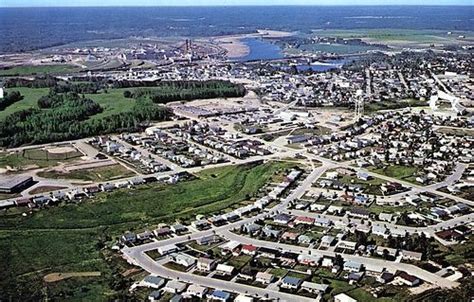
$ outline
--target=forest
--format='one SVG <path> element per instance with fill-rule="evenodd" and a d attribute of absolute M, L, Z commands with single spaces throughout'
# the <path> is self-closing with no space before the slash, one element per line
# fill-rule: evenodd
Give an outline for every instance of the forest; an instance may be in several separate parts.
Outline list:
<path fill-rule="evenodd" d="M 96 78 L 85 81 L 81 78 L 74 81 L 68 81 L 60 80 L 50 76 L 43 76 L 32 79 L 24 79 L 18 78 L 8 79 L 5 83 L 5 87 L 12 88 L 16 87 L 39 88 L 49 88 L 49 93 L 40 97 L 32 108 L 23 108 L 8 115 L 0 122 L 0 147 L 14 147 L 30 144 L 37 144 L 76 139 L 97 135 L 113 133 L 139 131 L 148 125 L 150 121 L 160 121 L 168 119 L 171 113 L 168 109 L 160 104 L 175 101 L 186 101 L 201 98 L 234 97 L 242 96 L 246 93 L 243 85 L 235 84 L 228 81 L 157 81 L 153 82 L 135 81 L 119 81 Z M 98 102 L 93 100 L 95 95 L 103 96 L 119 88 L 128 88 L 123 93 L 123 97 L 130 100 L 130 107 L 112 114 L 95 116 L 106 110 Z M 18 91 L 11 91 L 0 103 L 0 111 L 14 103 L 22 100 L 23 96 Z"/>

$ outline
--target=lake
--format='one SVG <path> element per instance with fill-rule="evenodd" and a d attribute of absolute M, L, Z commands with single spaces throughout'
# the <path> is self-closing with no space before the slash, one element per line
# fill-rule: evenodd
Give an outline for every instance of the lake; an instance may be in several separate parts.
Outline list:
<path fill-rule="evenodd" d="M 247 61 L 266 60 L 279 59 L 284 58 L 281 48 L 277 45 L 262 39 L 254 38 L 246 38 L 241 41 L 246 44 L 249 48 L 249 54 L 245 56 L 240 58 L 236 58 L 237 61 Z"/>

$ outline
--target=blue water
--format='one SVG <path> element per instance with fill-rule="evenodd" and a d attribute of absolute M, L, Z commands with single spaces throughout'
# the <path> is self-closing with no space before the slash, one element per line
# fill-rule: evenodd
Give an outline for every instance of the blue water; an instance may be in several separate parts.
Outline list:
<path fill-rule="evenodd" d="M 323 72 L 335 69 L 340 68 L 346 63 L 346 60 L 328 60 L 330 61 L 325 61 L 326 64 L 317 63 L 309 64 L 301 64 L 296 66 L 298 71 L 306 71 L 311 70 L 317 72 Z"/>
<path fill-rule="evenodd" d="M 241 41 L 248 46 L 250 51 L 248 55 L 237 59 L 239 61 L 245 61 L 266 60 L 279 59 L 284 57 L 280 47 L 275 44 L 261 39 L 251 38 L 246 38 Z"/>
<path fill-rule="evenodd" d="M 121 7 L 89 8 L 0 8 L 0 52 L 28 50 L 52 46 L 77 41 L 101 39 L 123 38 L 133 36 L 186 36 L 190 37 L 209 36 L 255 32 L 256 29 L 271 28 L 269 29 L 308 32 L 314 29 L 396 28 L 413 29 L 474 30 L 473 16 L 474 12 L 473 6 L 289 6 L 249 7 Z"/>

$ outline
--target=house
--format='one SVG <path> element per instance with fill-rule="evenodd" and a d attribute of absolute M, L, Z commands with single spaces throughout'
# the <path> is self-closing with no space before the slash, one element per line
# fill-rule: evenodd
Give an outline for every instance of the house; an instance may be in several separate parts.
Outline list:
<path fill-rule="evenodd" d="M 319 255 L 314 254 L 310 255 L 300 254 L 297 259 L 300 264 L 311 266 L 317 266 L 321 260 L 323 258 Z"/>
<path fill-rule="evenodd" d="M 253 302 L 255 298 L 244 295 L 241 294 L 237 296 L 234 300 L 234 302 Z"/>
<path fill-rule="evenodd" d="M 401 253 L 402 259 L 406 260 L 410 260 L 421 261 L 422 259 L 422 255 L 424 254 L 417 252 L 409 251 L 405 250 L 401 250 L 400 255 Z"/>
<path fill-rule="evenodd" d="M 168 227 L 162 227 L 158 229 L 156 229 L 152 232 L 154 233 L 156 237 L 160 237 L 170 235 L 171 233 L 171 229 Z"/>
<path fill-rule="evenodd" d="M 348 276 L 347 275 L 347 280 L 348 280 L 350 284 L 356 283 L 360 281 L 363 278 L 364 274 L 365 273 L 362 273 L 350 272 Z"/>
<path fill-rule="evenodd" d="M 162 278 L 157 276 L 152 275 L 148 275 L 142 280 L 141 285 L 145 287 L 148 287 L 158 289 L 162 287 L 165 283 L 166 282 L 165 279 Z"/>
<path fill-rule="evenodd" d="M 269 284 L 273 281 L 273 277 L 274 278 L 272 274 L 264 272 L 258 272 L 255 277 L 255 281 L 264 284 Z"/>
<path fill-rule="evenodd" d="M 157 250 L 162 256 L 165 255 L 178 251 L 178 247 L 174 244 L 170 244 L 168 245 L 162 246 L 157 248 Z"/>
<path fill-rule="evenodd" d="M 377 246 L 375 253 L 380 256 L 388 255 L 388 256 L 392 257 L 396 257 L 398 250 L 393 248 L 385 247 L 381 246 Z"/>
<path fill-rule="evenodd" d="M 280 260 L 285 263 L 288 264 L 292 264 L 297 262 L 299 254 L 291 252 L 283 252 L 280 256 Z"/>
<path fill-rule="evenodd" d="M 334 302 L 357 302 L 357 300 L 351 297 L 346 294 L 342 293 L 341 293 L 334 296 Z"/>
<path fill-rule="evenodd" d="M 364 209 L 360 208 L 352 208 L 348 211 L 348 215 L 359 218 L 368 219 L 370 216 L 370 212 Z"/>
<path fill-rule="evenodd" d="M 266 226 L 262 228 L 263 235 L 266 237 L 272 238 L 276 238 L 275 239 L 279 237 L 281 232 L 280 230 L 273 229 L 273 228 L 269 226 Z"/>
<path fill-rule="evenodd" d="M 315 219 L 310 217 L 304 216 L 298 216 L 294 221 L 294 222 L 297 226 L 298 224 L 313 225 L 315 220 Z"/>
<path fill-rule="evenodd" d="M 281 213 L 274 217 L 273 221 L 276 223 L 286 225 L 291 221 L 293 217 L 290 215 L 283 213 Z"/>
<path fill-rule="evenodd" d="M 198 269 L 196 270 L 207 272 L 211 271 L 215 268 L 216 264 L 216 261 L 213 259 L 206 258 L 202 257 L 200 257 L 197 262 L 196 268 Z"/>
<path fill-rule="evenodd" d="M 253 281 L 253 280 L 255 277 L 256 272 L 251 269 L 247 268 L 243 269 L 242 269 L 238 275 L 238 278 L 244 280 L 249 281 Z"/>
<path fill-rule="evenodd" d="M 209 299 L 213 301 L 220 301 L 225 302 L 230 301 L 231 295 L 231 294 L 225 291 L 218 290 L 214 290 L 209 296 L 208 294 Z"/>
<path fill-rule="evenodd" d="M 140 240 L 147 240 L 153 237 L 153 233 L 147 230 L 145 231 L 137 234 L 137 239 Z"/>
<path fill-rule="evenodd" d="M 170 230 L 176 234 L 180 234 L 184 233 L 188 231 L 188 228 L 185 226 L 181 224 L 175 224 L 170 227 Z"/>
<path fill-rule="evenodd" d="M 170 259 L 177 264 L 182 266 L 186 268 L 188 268 L 195 264 L 196 263 L 196 259 L 193 257 L 189 255 L 182 253 L 173 253 L 168 256 L 169 258 Z"/>
<path fill-rule="evenodd" d="M 226 243 L 220 246 L 220 247 L 222 251 L 221 253 L 225 255 L 231 253 L 237 252 L 238 254 L 238 251 L 237 251 L 241 244 L 239 242 L 235 241 L 230 241 Z"/>
<path fill-rule="evenodd" d="M 137 241 L 137 235 L 134 233 L 130 232 L 126 232 L 121 238 L 121 242 L 126 244 L 129 243 L 133 243 Z"/>
<path fill-rule="evenodd" d="M 299 233 L 291 232 L 287 231 L 283 233 L 281 237 L 282 240 L 295 241 L 296 241 L 299 235 Z"/>
<path fill-rule="evenodd" d="M 221 275 L 232 275 L 235 269 L 233 266 L 222 264 L 218 264 L 216 268 L 216 273 L 220 274 Z"/>
<path fill-rule="evenodd" d="M 323 294 L 328 290 L 329 286 L 325 284 L 314 283 L 312 282 L 304 281 L 301 285 L 301 289 L 306 291 L 310 293 L 314 293 L 316 294 L 321 293 Z"/>
<path fill-rule="evenodd" d="M 185 290 L 187 285 L 186 283 L 174 280 L 170 280 L 163 289 L 165 291 L 170 293 L 177 294 L 181 293 Z"/>
<path fill-rule="evenodd" d="M 245 244 L 247 245 L 243 245 L 241 251 L 243 254 L 253 256 L 257 253 L 257 247 L 256 247 L 252 245 L 249 245 Z"/>
<path fill-rule="evenodd" d="M 392 222 L 393 220 L 394 215 L 389 213 L 380 213 L 378 217 L 379 220 L 381 221 Z"/>
<path fill-rule="evenodd" d="M 183 302 L 183 296 L 179 294 L 175 294 L 169 301 L 170 302 Z"/>
<path fill-rule="evenodd" d="M 354 272 L 360 272 L 362 269 L 362 264 L 358 262 L 349 260 L 350 261 L 345 261 L 344 264 L 343 268 L 345 271 Z"/>
<path fill-rule="evenodd" d="M 326 228 L 332 225 L 332 221 L 330 219 L 323 217 L 316 217 L 314 221 L 314 224 L 318 226 L 324 227 Z"/>
<path fill-rule="evenodd" d="M 155 290 L 149 293 L 151 294 L 148 295 L 148 299 L 150 302 L 154 302 L 159 301 L 159 300 L 161 296 L 161 292 L 159 290 Z"/>
<path fill-rule="evenodd" d="M 362 171 L 358 171 L 360 172 L 357 172 L 357 178 L 361 180 L 366 181 L 370 180 L 370 175 L 367 173 Z"/>
<path fill-rule="evenodd" d="M 335 237 L 330 235 L 325 235 L 321 238 L 321 242 L 320 246 L 323 247 L 328 247 L 332 245 L 335 240 Z"/>
<path fill-rule="evenodd" d="M 324 267 L 332 267 L 334 262 L 333 258 L 327 257 L 323 257 L 323 259 L 321 263 L 321 266 Z"/>
<path fill-rule="evenodd" d="M 394 279 L 394 275 L 391 273 L 383 271 L 377 278 L 376 281 L 380 283 L 385 284 L 390 282 Z"/>
<path fill-rule="evenodd" d="M 312 238 L 306 235 L 300 235 L 298 238 L 298 244 L 301 244 L 308 245 L 312 242 Z"/>
<path fill-rule="evenodd" d="M 242 231 L 248 234 L 254 235 L 259 233 L 258 232 L 262 229 L 262 226 L 259 225 L 254 223 L 249 223 L 242 226 Z"/>
<path fill-rule="evenodd" d="M 186 296 L 197 297 L 201 299 L 203 299 L 207 293 L 208 292 L 208 288 L 196 284 L 192 284 L 187 288 L 186 295 Z"/>
<path fill-rule="evenodd" d="M 411 287 L 419 285 L 422 282 L 417 277 L 409 274 L 403 271 L 397 271 L 395 274 L 395 279 L 394 277 L 395 282 L 403 284 Z"/>
<path fill-rule="evenodd" d="M 340 240 L 337 245 L 337 249 L 338 248 L 346 250 L 355 251 L 357 244 L 357 242 L 342 240 Z"/>
<path fill-rule="evenodd" d="M 220 238 L 218 236 L 214 235 L 209 235 L 205 236 L 202 236 L 196 239 L 196 243 L 199 245 L 208 245 L 219 242 Z"/>
<path fill-rule="evenodd" d="M 260 247 L 258 251 L 259 251 L 260 256 L 272 259 L 277 259 L 275 258 L 279 257 L 280 253 L 278 250 L 273 249 L 264 247 Z"/>
<path fill-rule="evenodd" d="M 384 238 L 388 238 L 390 234 L 388 229 L 384 226 L 377 225 L 373 225 L 372 228 L 372 233 L 373 235 L 382 236 Z"/>
<path fill-rule="evenodd" d="M 191 223 L 191 226 L 201 231 L 207 229 L 211 227 L 210 223 L 208 221 L 204 220 L 196 220 Z"/>
<path fill-rule="evenodd" d="M 298 278 L 286 276 L 286 277 L 283 278 L 280 286 L 283 288 L 287 289 L 291 289 L 295 290 L 299 288 L 302 282 L 302 280 Z"/>

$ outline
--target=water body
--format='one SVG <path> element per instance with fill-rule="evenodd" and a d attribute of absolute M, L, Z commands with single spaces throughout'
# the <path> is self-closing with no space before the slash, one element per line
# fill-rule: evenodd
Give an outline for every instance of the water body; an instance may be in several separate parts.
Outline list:
<path fill-rule="evenodd" d="M 317 72 L 324 72 L 335 69 L 340 68 L 348 61 L 346 60 L 327 60 L 329 61 L 321 62 L 317 62 L 310 64 L 301 64 L 296 66 L 297 70 L 300 71 L 307 71 L 311 70 Z"/>
<path fill-rule="evenodd" d="M 264 60 L 268 60 L 284 58 L 281 48 L 277 45 L 262 39 L 252 38 L 246 38 L 241 41 L 246 44 L 249 48 L 249 54 L 243 57 L 237 59 L 237 61 L 249 61 Z"/>
<path fill-rule="evenodd" d="M 278 30 L 308 32 L 315 29 L 409 29 L 474 30 L 473 13 L 473 6 L 282 6 L 260 7 L 127 7 L 51 8 L 0 8 L 0 52 L 20 51 L 42 48 L 74 42 L 101 39 L 125 38 L 132 36 L 176 36 L 199 37 L 231 34 L 250 33 L 258 29 L 268 28 Z"/>

